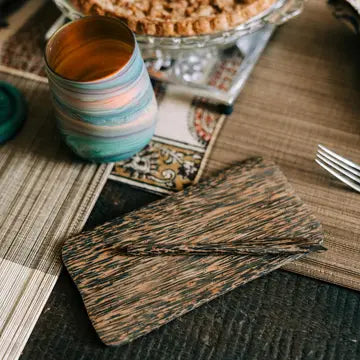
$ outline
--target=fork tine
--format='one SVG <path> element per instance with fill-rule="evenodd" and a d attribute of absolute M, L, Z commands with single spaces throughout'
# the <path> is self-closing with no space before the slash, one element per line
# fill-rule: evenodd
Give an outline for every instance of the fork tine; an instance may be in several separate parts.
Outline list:
<path fill-rule="evenodd" d="M 332 162 L 331 159 L 326 158 L 320 154 L 318 152 L 317 156 L 318 158 L 328 165 L 342 174 L 350 178 L 354 181 L 360 184 L 360 177 L 357 176 L 352 173 L 353 172 L 348 171 Z"/>
<path fill-rule="evenodd" d="M 352 167 L 358 170 L 360 170 L 360 165 L 357 164 L 341 156 L 330 150 L 324 146 L 320 144 L 318 144 L 318 147 L 325 152 L 339 160 Z"/>
<path fill-rule="evenodd" d="M 323 157 L 336 164 L 348 171 L 360 177 L 360 171 L 356 170 L 352 167 L 342 162 L 336 158 L 332 156 L 320 149 L 318 149 L 318 154 L 322 155 Z"/>
<path fill-rule="evenodd" d="M 316 162 L 322 167 L 335 177 L 346 184 L 350 187 L 359 192 L 360 192 L 360 186 L 345 176 L 339 173 L 335 170 L 328 166 L 320 160 L 319 159 L 315 159 Z"/>

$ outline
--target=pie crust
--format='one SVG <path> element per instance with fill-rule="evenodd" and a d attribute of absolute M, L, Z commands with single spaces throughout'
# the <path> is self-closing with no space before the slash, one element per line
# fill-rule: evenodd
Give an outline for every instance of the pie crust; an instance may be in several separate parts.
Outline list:
<path fill-rule="evenodd" d="M 129 26 L 131 30 L 138 34 L 144 34 L 156 36 L 166 36 L 170 37 L 179 36 L 191 36 L 205 34 L 209 34 L 229 30 L 243 23 L 264 11 L 278 0 L 71 0 L 78 9 L 86 15 L 104 15 L 116 17 L 123 21 Z"/>

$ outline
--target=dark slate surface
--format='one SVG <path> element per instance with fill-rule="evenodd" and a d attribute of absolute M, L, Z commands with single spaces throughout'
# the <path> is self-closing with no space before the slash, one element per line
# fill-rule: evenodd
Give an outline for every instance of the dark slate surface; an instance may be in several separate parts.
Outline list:
<path fill-rule="evenodd" d="M 220 359 L 233 360 L 249 359 L 266 360 L 278 359 L 295 360 L 342 360 L 360 359 L 360 293 L 282 271 L 277 271 L 263 278 L 258 279 L 195 310 L 149 334 L 127 345 L 119 347 L 105 347 L 99 340 L 88 319 L 80 297 L 67 273 L 63 271 L 37 324 L 22 355 L 21 360 L 109 360 L 151 360 L 188 360 Z M 156 196 L 115 183 L 108 182 L 87 224 L 87 229 L 155 200 Z"/>

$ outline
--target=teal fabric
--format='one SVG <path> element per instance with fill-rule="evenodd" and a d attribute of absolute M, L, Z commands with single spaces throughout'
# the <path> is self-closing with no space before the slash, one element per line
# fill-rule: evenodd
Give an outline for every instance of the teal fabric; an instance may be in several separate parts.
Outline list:
<path fill-rule="evenodd" d="M 24 98 L 20 91 L 11 85 L 5 82 L 0 81 L 0 144 L 5 142 L 14 136 L 21 126 L 25 119 L 26 113 L 26 103 Z"/>

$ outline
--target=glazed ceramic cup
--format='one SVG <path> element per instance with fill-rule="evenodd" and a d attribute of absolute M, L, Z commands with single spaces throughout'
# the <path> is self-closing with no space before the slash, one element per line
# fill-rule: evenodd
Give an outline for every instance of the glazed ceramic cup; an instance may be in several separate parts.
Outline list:
<path fill-rule="evenodd" d="M 54 34 L 47 44 L 45 52 L 46 69 L 58 126 L 68 146 L 82 158 L 96 162 L 109 162 L 122 160 L 130 157 L 148 144 L 155 130 L 157 106 L 156 101 L 150 80 L 134 36 L 127 26 L 120 21 L 109 17 L 93 16 L 79 19 L 65 25 Z"/>

